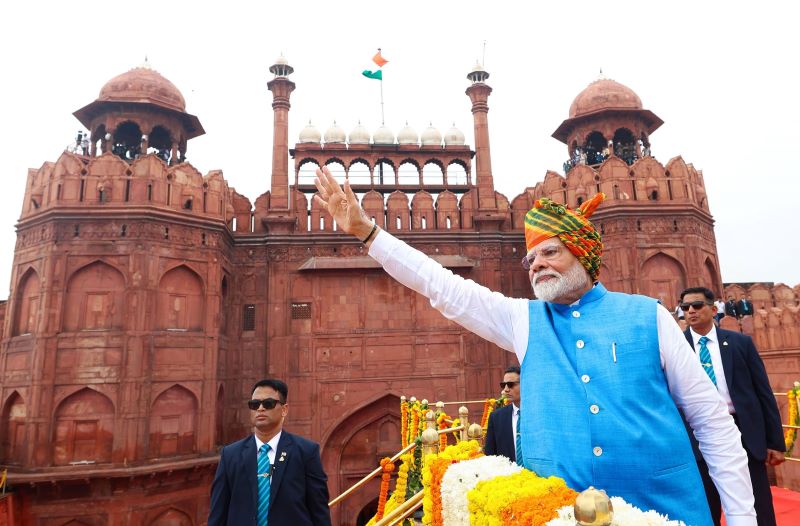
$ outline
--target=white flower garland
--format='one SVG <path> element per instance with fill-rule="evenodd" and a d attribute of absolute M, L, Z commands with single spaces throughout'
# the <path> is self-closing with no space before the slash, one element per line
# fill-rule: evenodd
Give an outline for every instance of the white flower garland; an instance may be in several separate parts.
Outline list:
<path fill-rule="evenodd" d="M 677 520 L 669 520 L 667 516 L 659 514 L 655 511 L 651 510 L 645 512 L 629 504 L 619 497 L 611 497 L 613 509 L 613 515 L 612 526 L 685 526 L 684 522 Z M 550 521 L 545 526 L 575 526 L 576 522 L 573 513 L 573 506 L 566 506 L 558 510 L 559 517 Z"/>
<path fill-rule="evenodd" d="M 502 456 L 486 456 L 457 463 L 450 466 L 442 477 L 441 488 L 442 513 L 443 523 L 447 526 L 470 526 L 470 521 L 467 494 L 472 489 L 481 481 L 491 479 L 498 476 L 511 475 L 524 469 Z"/>

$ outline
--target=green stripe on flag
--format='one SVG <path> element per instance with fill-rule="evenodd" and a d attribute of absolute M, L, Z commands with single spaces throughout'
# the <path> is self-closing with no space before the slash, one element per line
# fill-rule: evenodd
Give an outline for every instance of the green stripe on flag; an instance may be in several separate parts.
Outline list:
<path fill-rule="evenodd" d="M 368 78 L 373 79 L 382 80 L 382 72 L 381 70 L 373 71 L 375 72 L 368 70 L 363 70 L 362 75 Z"/>

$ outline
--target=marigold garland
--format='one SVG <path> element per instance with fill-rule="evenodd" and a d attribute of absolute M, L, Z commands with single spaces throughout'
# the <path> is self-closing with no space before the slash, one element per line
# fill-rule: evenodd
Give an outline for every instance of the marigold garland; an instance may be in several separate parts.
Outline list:
<path fill-rule="evenodd" d="M 470 524 L 474 526 L 540 526 L 557 517 L 557 510 L 562 507 L 574 503 L 577 493 L 568 487 L 563 479 L 556 477 L 541 478 L 531 471 L 525 470 L 513 475 L 503 476 L 480 482 L 468 494 L 470 514 Z"/>
<path fill-rule="evenodd" d="M 447 421 L 449 418 L 447 414 L 442 410 L 437 417 L 437 424 L 439 430 L 448 429 L 449 425 Z M 447 433 L 441 433 L 439 436 L 439 449 L 442 450 L 447 447 Z"/>
<path fill-rule="evenodd" d="M 380 520 L 383 516 L 388 496 L 389 483 L 391 479 L 391 475 L 395 468 L 395 466 L 388 457 L 384 457 L 380 463 L 382 469 L 382 473 L 378 505 L 376 515 L 376 519 Z"/>
<path fill-rule="evenodd" d="M 411 408 L 411 421 L 409 437 L 409 443 L 417 438 L 419 434 L 419 426 L 421 414 L 421 408 L 419 402 L 414 402 Z"/>
<path fill-rule="evenodd" d="M 800 382 L 795 382 L 793 388 L 787 392 L 788 406 L 788 425 L 793 426 L 800 426 L 800 416 L 798 413 L 798 401 L 800 398 Z M 797 428 L 788 428 L 784 430 L 786 451 L 785 456 L 789 456 L 793 449 L 797 436 Z"/>
<path fill-rule="evenodd" d="M 485 399 L 481 420 L 481 427 L 486 429 L 488 422 L 489 415 L 491 411 L 491 403 L 495 399 Z"/>
<path fill-rule="evenodd" d="M 451 427 L 457 427 L 461 424 L 460 419 L 461 418 L 454 418 L 451 423 Z M 452 434 L 456 441 L 456 443 L 460 442 L 460 435 L 459 431 L 453 431 Z"/>
<path fill-rule="evenodd" d="M 454 445 L 449 446 L 439 453 L 427 455 L 424 460 L 422 475 L 424 489 L 422 521 L 424 525 L 443 526 L 441 498 L 441 492 L 440 487 L 442 478 L 447 469 L 451 464 L 483 456 L 479 443 L 474 440 L 460 442 Z"/>
<path fill-rule="evenodd" d="M 401 442 L 402 448 L 407 447 L 409 443 L 408 432 L 408 402 L 405 400 L 401 400 L 400 408 L 401 414 Z"/>
<path fill-rule="evenodd" d="M 412 463 L 413 463 L 413 453 L 406 453 L 401 458 L 402 463 L 399 468 L 394 492 L 393 493 L 392 498 L 398 505 L 404 503 L 407 497 L 408 474 Z"/>

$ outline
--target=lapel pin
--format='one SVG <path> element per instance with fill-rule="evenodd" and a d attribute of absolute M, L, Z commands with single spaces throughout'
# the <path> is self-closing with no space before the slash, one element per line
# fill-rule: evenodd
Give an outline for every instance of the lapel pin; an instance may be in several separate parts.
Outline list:
<path fill-rule="evenodd" d="M 283 462 L 284 461 L 286 456 L 286 452 L 282 450 L 281 455 L 279 459 L 279 462 Z"/>
<path fill-rule="evenodd" d="M 728 342 L 726 341 L 724 341 L 723 344 L 723 346 L 728 346 Z"/>

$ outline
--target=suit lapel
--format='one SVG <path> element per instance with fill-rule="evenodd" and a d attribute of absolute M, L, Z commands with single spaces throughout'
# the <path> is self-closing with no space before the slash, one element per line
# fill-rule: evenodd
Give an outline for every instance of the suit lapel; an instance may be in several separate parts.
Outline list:
<path fill-rule="evenodd" d="M 732 389 L 734 369 L 732 364 L 733 360 L 733 353 L 732 346 L 728 341 L 728 334 L 717 328 L 717 332 L 719 339 L 719 347 L 725 378 L 729 393 L 731 393 Z"/>
<path fill-rule="evenodd" d="M 282 431 L 275 457 L 275 461 L 272 469 L 272 473 L 270 489 L 270 504 L 273 503 L 281 485 L 290 457 L 295 453 L 295 445 L 291 434 L 287 433 L 286 431 Z"/>
<path fill-rule="evenodd" d="M 246 440 L 242 449 L 241 460 L 242 465 L 246 474 L 246 482 L 251 491 L 251 496 L 254 510 L 258 510 L 258 496 L 257 467 L 257 461 L 255 436 L 251 436 L 248 440 Z"/>

